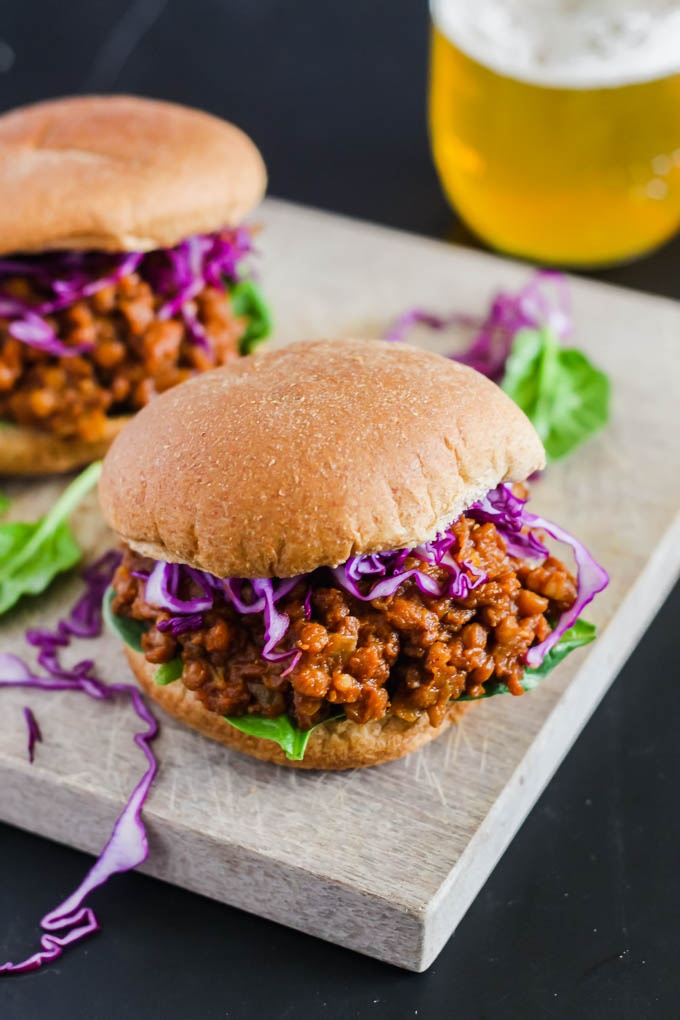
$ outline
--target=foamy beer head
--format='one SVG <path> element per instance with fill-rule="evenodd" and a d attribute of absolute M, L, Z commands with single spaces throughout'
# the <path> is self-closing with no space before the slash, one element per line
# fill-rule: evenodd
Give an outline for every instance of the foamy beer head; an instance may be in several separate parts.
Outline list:
<path fill-rule="evenodd" d="M 680 0 L 431 0 L 433 31 L 430 94 L 431 134 L 436 165 L 446 193 L 472 228 L 494 247 L 545 261 L 585 265 L 611 262 L 641 253 L 666 240 L 680 225 Z"/>

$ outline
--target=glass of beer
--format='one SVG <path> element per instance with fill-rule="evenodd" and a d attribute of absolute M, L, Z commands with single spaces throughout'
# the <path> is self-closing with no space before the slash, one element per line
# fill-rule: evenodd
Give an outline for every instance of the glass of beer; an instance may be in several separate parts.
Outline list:
<path fill-rule="evenodd" d="M 496 249 L 546 263 L 585 267 L 612 264 L 643 254 L 670 238 L 680 225 L 680 0 L 430 0 L 432 23 L 429 112 L 431 141 L 436 167 L 447 197 L 477 236 Z"/>

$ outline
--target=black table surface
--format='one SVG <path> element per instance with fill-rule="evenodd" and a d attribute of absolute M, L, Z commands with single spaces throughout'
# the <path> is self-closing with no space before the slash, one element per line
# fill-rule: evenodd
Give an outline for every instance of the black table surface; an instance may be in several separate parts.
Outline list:
<path fill-rule="evenodd" d="M 669 696 L 679 677 L 676 633 L 680 588 L 676 588 L 434 966 L 424 975 L 409 974 L 140 875 L 120 876 L 92 898 L 104 930 L 40 972 L 0 983 L 1 1020 L 84 1018 L 307 1018 L 404 1017 L 517 1018 L 676 1018 L 680 1007 L 680 916 L 677 703 Z M 126 91 L 192 103 L 234 120 L 248 130 L 266 155 L 272 194 L 419 232 L 476 244 L 447 208 L 434 175 L 427 143 L 425 109 L 428 21 L 425 0 L 349 0 L 335 4 L 306 0 L 96 0 L 8 2 L 0 20 L 0 103 L 4 108 L 50 96 L 78 92 Z M 37 920 L 78 884 L 91 858 L 5 826 L 0 826 L 0 959 L 17 958 L 36 946 Z M 678 298 L 680 238 L 644 260 L 592 276 L 629 287 Z M 653 358 L 653 337 L 646 337 L 640 352 Z"/>

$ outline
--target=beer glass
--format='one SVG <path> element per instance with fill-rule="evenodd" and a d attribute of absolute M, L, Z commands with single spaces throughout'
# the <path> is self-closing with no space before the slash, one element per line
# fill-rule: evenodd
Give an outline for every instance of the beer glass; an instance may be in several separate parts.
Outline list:
<path fill-rule="evenodd" d="M 616 263 L 642 254 L 670 238 L 680 225 L 680 0 L 430 0 L 432 27 L 429 110 L 431 142 L 437 171 L 448 198 L 475 233 L 496 249 L 547 263 L 586 267 Z"/>

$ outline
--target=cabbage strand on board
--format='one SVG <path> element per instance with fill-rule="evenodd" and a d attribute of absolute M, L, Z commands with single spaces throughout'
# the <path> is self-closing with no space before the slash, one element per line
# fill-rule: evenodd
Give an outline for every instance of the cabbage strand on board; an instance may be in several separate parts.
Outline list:
<path fill-rule="evenodd" d="M 572 331 L 569 295 L 566 279 L 560 272 L 542 270 L 535 273 L 528 283 L 515 294 L 500 292 L 494 298 L 489 312 L 484 320 L 461 314 L 439 316 L 426 310 L 417 308 L 407 310 L 392 325 L 385 335 L 386 340 L 400 342 L 405 339 L 412 326 L 421 325 L 437 330 L 444 330 L 456 326 L 476 330 L 474 340 L 464 352 L 450 355 L 452 359 L 467 365 L 500 384 L 515 336 L 521 329 L 536 329 L 547 326 L 560 339 L 566 338 Z"/>
<path fill-rule="evenodd" d="M 94 638 L 102 632 L 102 599 L 120 559 L 120 553 L 110 551 L 83 573 L 86 589 L 65 620 L 61 620 L 54 632 L 44 629 L 28 631 L 26 639 L 39 650 L 38 661 L 45 673 L 37 675 L 19 656 L 0 652 L 0 687 L 18 687 L 45 690 L 76 690 L 100 700 L 110 700 L 121 695 L 131 699 L 132 705 L 144 727 L 133 738 L 146 757 L 146 770 L 132 792 L 101 854 L 76 890 L 41 920 L 41 950 L 19 963 L 6 962 L 0 966 L 0 974 L 21 973 L 34 970 L 60 956 L 66 947 L 99 930 L 99 924 L 93 911 L 84 904 L 90 893 L 102 885 L 114 874 L 134 869 L 145 860 L 148 854 L 147 835 L 140 815 L 156 773 L 157 765 L 150 744 L 157 732 L 157 724 L 137 687 L 126 683 L 104 684 L 93 672 L 93 660 L 84 660 L 69 668 L 59 662 L 57 649 L 68 646 L 72 638 Z M 31 739 L 40 739 L 39 730 Z"/>
<path fill-rule="evenodd" d="M 569 291 L 566 277 L 556 271 L 540 270 L 516 293 L 500 292 L 494 298 L 488 314 L 483 320 L 457 314 L 442 317 L 421 308 L 409 309 L 396 320 L 385 335 L 385 340 L 403 342 L 413 326 L 422 325 L 439 331 L 458 326 L 475 333 L 471 343 L 464 351 L 448 354 L 450 359 L 469 366 L 497 383 L 524 412 L 534 426 L 545 448 L 548 461 L 555 461 L 567 455 L 605 426 L 609 418 L 610 384 L 607 375 L 589 361 L 582 351 L 561 345 L 572 330 Z"/>
<path fill-rule="evenodd" d="M 42 741 L 42 734 L 38 723 L 30 707 L 26 705 L 23 709 L 23 713 L 27 729 L 27 750 L 29 761 L 32 765 L 35 757 L 35 744 Z"/>

